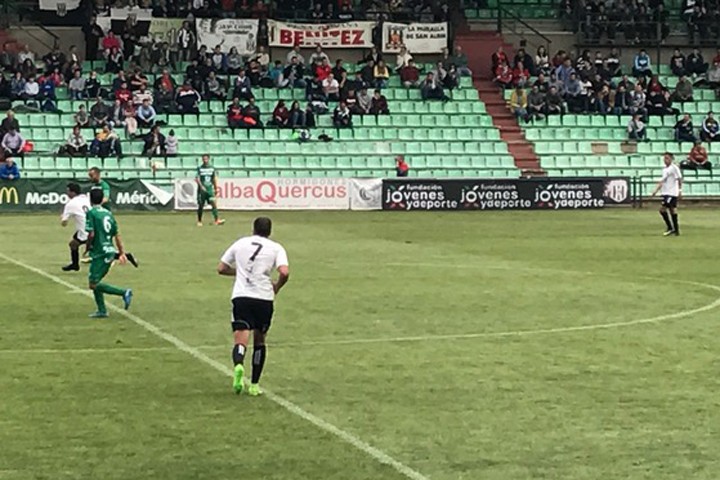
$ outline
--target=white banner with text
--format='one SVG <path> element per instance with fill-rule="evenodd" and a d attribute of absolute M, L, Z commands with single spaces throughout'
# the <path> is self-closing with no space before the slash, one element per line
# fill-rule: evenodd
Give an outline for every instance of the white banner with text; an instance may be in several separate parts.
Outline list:
<path fill-rule="evenodd" d="M 418 23 L 404 24 L 385 22 L 382 27 L 382 36 L 383 52 L 390 53 L 394 53 L 399 52 L 401 47 L 404 45 L 411 54 L 430 53 L 440 53 L 448 44 L 448 26 L 446 22 L 440 23 Z"/>
<path fill-rule="evenodd" d="M 319 45 L 325 48 L 372 48 L 372 32 L 375 22 L 363 21 L 327 24 L 313 24 L 287 23 L 268 19 L 269 39 L 270 46 L 283 47 L 292 47 L 296 45 L 305 48 L 313 48 Z"/>
<path fill-rule="evenodd" d="M 215 46 L 220 45 L 223 52 L 228 52 L 232 47 L 236 47 L 240 55 L 249 55 L 254 54 L 257 48 L 257 39 L 259 20 L 255 19 L 221 19 L 199 18 L 195 21 L 197 36 L 197 44 L 199 49 L 204 44 L 210 52 Z"/>

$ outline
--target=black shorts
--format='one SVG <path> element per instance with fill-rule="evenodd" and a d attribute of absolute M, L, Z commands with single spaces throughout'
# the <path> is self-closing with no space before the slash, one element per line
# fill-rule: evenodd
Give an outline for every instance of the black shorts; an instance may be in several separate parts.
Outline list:
<path fill-rule="evenodd" d="M 663 195 L 662 200 L 662 206 L 668 208 L 677 208 L 678 199 L 679 198 L 675 196 Z"/>
<path fill-rule="evenodd" d="M 233 331 L 251 330 L 258 330 L 265 334 L 269 330 L 274 312 L 274 305 L 272 301 L 245 297 L 239 297 L 232 299 L 233 308 L 232 321 L 232 327 Z"/>
<path fill-rule="evenodd" d="M 81 245 L 86 244 L 87 240 L 80 240 L 78 237 L 78 232 L 76 231 L 72 238 Z"/>

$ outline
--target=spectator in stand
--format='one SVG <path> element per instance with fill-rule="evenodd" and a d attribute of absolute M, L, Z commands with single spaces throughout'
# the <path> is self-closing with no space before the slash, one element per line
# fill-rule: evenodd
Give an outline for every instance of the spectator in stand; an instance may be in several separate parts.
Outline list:
<path fill-rule="evenodd" d="M 227 73 L 233 75 L 237 75 L 242 68 L 244 63 L 242 56 L 238 52 L 237 48 L 234 45 L 230 50 L 225 60 Z"/>
<path fill-rule="evenodd" d="M 503 62 L 496 68 L 495 73 L 494 81 L 496 85 L 503 89 L 507 89 L 512 88 L 513 84 L 513 73 L 509 66 L 508 66 L 507 62 Z"/>
<path fill-rule="evenodd" d="M 650 80 L 646 88 L 646 93 L 648 100 L 653 100 L 655 96 L 663 95 L 666 90 L 666 88 L 661 84 L 657 75 L 653 75 Z"/>
<path fill-rule="evenodd" d="M 21 178 L 21 174 L 19 168 L 12 157 L 7 157 L 2 165 L 0 165 L 0 180 L 17 180 Z"/>
<path fill-rule="evenodd" d="M 254 96 L 248 99 L 248 103 L 243 109 L 243 120 L 245 128 L 263 128 L 263 124 L 261 120 L 261 112 L 258 106 L 256 105 Z"/>
<path fill-rule="evenodd" d="M 675 125 L 674 129 L 675 139 L 678 142 L 696 142 L 697 138 L 694 133 L 694 129 L 692 121 L 690 115 L 686 113 Z"/>
<path fill-rule="evenodd" d="M 587 97 L 583 92 L 583 87 L 576 73 L 572 73 L 566 87 L 566 94 L 565 96 L 568 107 L 568 111 L 572 113 L 584 113 L 588 111 L 588 101 Z"/>
<path fill-rule="evenodd" d="M 431 72 L 426 75 L 425 81 L 423 81 L 420 88 L 421 94 L 421 98 L 424 100 L 439 100 L 446 101 L 450 99 L 444 94 L 443 89 L 437 82 L 432 72 Z"/>
<path fill-rule="evenodd" d="M 350 111 L 345 103 L 341 101 L 335 109 L 333 113 L 333 125 L 337 128 L 348 128 L 352 127 L 352 115 Z"/>
<path fill-rule="evenodd" d="M 19 69 L 21 73 L 24 78 L 28 78 L 37 74 L 37 69 L 34 63 L 31 60 L 27 59 L 20 65 Z"/>
<path fill-rule="evenodd" d="M 220 82 L 216 76 L 214 72 L 210 72 L 209 76 L 205 83 L 205 98 L 212 100 L 220 100 L 224 101 L 226 98 L 226 93 Z"/>
<path fill-rule="evenodd" d="M 185 21 L 176 36 L 176 42 L 178 49 L 179 62 L 186 62 L 190 60 L 192 51 L 196 44 L 195 34 L 192 31 L 191 25 L 189 21 Z"/>
<path fill-rule="evenodd" d="M 686 60 L 687 72 L 688 75 L 698 76 L 706 73 L 708 69 L 708 65 L 705 61 L 701 53 L 697 47 L 695 47 L 692 53 L 688 55 Z"/>
<path fill-rule="evenodd" d="M 96 135 L 94 140 L 91 145 L 90 150 L 91 154 L 104 158 L 113 155 L 117 156 L 119 159 L 122 155 L 122 151 L 120 139 L 115 132 L 109 125 L 105 125 Z"/>
<path fill-rule="evenodd" d="M 386 97 L 382 93 L 380 89 L 376 89 L 372 98 L 371 102 L 370 113 L 376 115 L 386 115 L 390 113 L 389 111 L 388 104 Z"/>
<path fill-rule="evenodd" d="M 90 127 L 90 117 L 87 112 L 84 104 L 80 104 L 77 111 L 74 115 L 74 120 L 75 124 L 80 126 L 82 128 Z"/>
<path fill-rule="evenodd" d="M 670 67 L 673 74 L 679 77 L 683 76 L 687 74 L 686 65 L 686 59 L 679 49 L 675 49 L 670 61 Z"/>
<path fill-rule="evenodd" d="M 516 118 L 519 120 L 529 121 L 528 110 L 528 98 L 526 92 L 521 86 L 517 86 L 513 91 L 510 98 L 510 105 Z"/>
<path fill-rule="evenodd" d="M 252 56 L 251 56 L 250 60 L 256 62 L 260 67 L 263 72 L 267 71 L 270 64 L 270 55 L 266 51 L 264 46 L 260 45 L 257 49 L 256 53 Z"/>
<path fill-rule="evenodd" d="M 545 115 L 553 115 L 557 114 L 562 115 L 564 112 L 564 106 L 563 97 L 560 95 L 556 86 L 551 86 L 545 98 Z"/>
<path fill-rule="evenodd" d="M 127 88 L 127 83 L 123 82 L 118 90 L 116 90 L 114 95 L 114 99 L 120 101 L 121 104 L 124 105 L 132 102 L 133 98 L 132 92 Z"/>
<path fill-rule="evenodd" d="M 420 71 L 416 66 L 414 60 L 410 60 L 407 65 L 400 70 L 400 78 L 402 85 L 406 88 L 417 88 L 420 82 L 419 79 Z"/>
<path fill-rule="evenodd" d="M 19 132 L 13 128 L 8 131 L 2 138 L 0 145 L 5 157 L 14 156 L 18 156 L 22 157 L 26 142 Z"/>
<path fill-rule="evenodd" d="M 693 86 L 691 82 L 683 74 L 676 85 L 675 90 L 672 97 L 673 100 L 682 103 L 689 102 L 693 102 Z"/>
<path fill-rule="evenodd" d="M 301 53 L 300 46 L 296 44 L 291 51 L 287 53 L 286 60 L 286 64 L 291 64 L 294 56 L 296 59 L 297 63 L 305 65 L 305 59 Z"/>
<path fill-rule="evenodd" d="M 552 69 L 549 57 L 545 47 L 540 45 L 537 50 L 535 58 L 536 73 L 539 75 L 541 74 L 549 75 Z"/>
<path fill-rule="evenodd" d="M 283 75 L 287 86 L 294 88 L 305 88 L 306 84 L 304 77 L 305 73 L 303 64 L 298 57 L 293 57 L 289 65 L 284 70 Z"/>
<path fill-rule="evenodd" d="M 285 104 L 284 100 L 279 100 L 274 110 L 273 111 L 272 118 L 269 124 L 280 128 L 287 128 L 290 120 L 290 113 L 288 109 Z"/>
<path fill-rule="evenodd" d="M 93 70 L 91 71 L 89 76 L 86 80 L 86 98 L 96 98 L 101 95 L 101 86 L 100 82 L 97 77 L 97 73 Z"/>
<path fill-rule="evenodd" d="M 700 169 L 704 169 L 709 171 L 712 177 L 712 165 L 708 158 L 708 151 L 702 146 L 701 142 L 696 140 L 693 147 L 685 160 L 680 163 L 680 168 L 686 170 L 691 170 L 696 172 Z"/>
<path fill-rule="evenodd" d="M 88 23 L 82 26 L 82 31 L 85 37 L 86 49 L 85 60 L 93 61 L 98 59 L 99 44 L 100 40 L 104 37 L 104 33 L 101 27 L 97 24 L 95 15 L 90 17 L 90 18 Z"/>
<path fill-rule="evenodd" d="M 671 94 L 665 90 L 663 93 L 649 97 L 647 101 L 648 105 L 648 114 L 653 115 L 675 115 L 679 114 L 679 110 L 672 107 Z"/>
<path fill-rule="evenodd" d="M 508 64 L 509 60 L 506 53 L 504 51 L 502 45 L 500 45 L 491 57 L 491 71 L 496 72 L 499 67 L 504 64 Z"/>
<path fill-rule="evenodd" d="M 150 157 L 155 156 L 161 156 L 165 154 L 165 150 L 166 140 L 164 135 L 160 131 L 160 127 L 156 125 L 151 128 L 149 133 L 144 138 L 143 155 Z"/>
<path fill-rule="evenodd" d="M 110 113 L 108 108 L 105 104 L 100 97 L 98 97 L 95 104 L 91 107 L 90 112 L 90 125 L 95 128 L 98 127 L 102 127 L 108 124 L 109 120 Z"/>
<path fill-rule="evenodd" d="M 521 63 L 526 71 L 527 70 L 530 74 L 534 74 L 535 70 L 534 61 L 531 55 L 526 52 L 524 48 L 520 48 L 516 53 L 513 63 L 514 67 L 516 67 Z"/>
<path fill-rule="evenodd" d="M 216 45 L 210 57 L 212 64 L 213 68 L 218 72 L 226 72 L 227 70 L 226 56 L 221 50 L 221 45 Z"/>
<path fill-rule="evenodd" d="M 711 142 L 716 141 L 720 139 L 719 133 L 720 127 L 714 116 L 711 110 L 707 115 L 702 124 L 702 128 L 700 134 L 701 140 L 707 142 Z"/>
<path fill-rule="evenodd" d="M 124 125 L 125 119 L 124 111 L 125 113 L 125 108 L 123 104 L 118 100 L 116 100 L 111 108 L 110 118 L 109 122 L 112 128 L 117 128 Z M 131 105 L 130 103 L 125 105 Z"/>
<path fill-rule="evenodd" d="M 144 101 L 148 100 L 152 104 L 154 103 L 154 99 L 152 91 L 146 89 L 144 85 L 139 88 L 139 89 L 134 91 L 132 98 L 132 103 L 136 108 L 140 106 Z"/>
<path fill-rule="evenodd" d="M 71 100 L 83 100 L 85 95 L 86 87 L 86 80 L 81 75 L 81 70 L 76 70 L 73 76 L 68 85 L 68 91 L 70 95 Z"/>
<path fill-rule="evenodd" d="M 66 141 L 65 145 L 62 148 L 62 153 L 71 156 L 83 156 L 87 155 L 88 149 L 87 143 L 81 132 L 80 126 L 76 124 L 73 128 L 71 133 Z"/>
<path fill-rule="evenodd" d="M 370 86 L 374 85 L 374 76 L 373 78 L 375 63 L 371 61 L 367 63 L 361 70 L 361 74 L 363 81 L 367 83 L 369 87 Z"/>
<path fill-rule="evenodd" d="M 182 87 L 178 90 L 175 100 L 178 108 L 178 112 L 184 114 L 199 114 L 199 105 L 201 98 L 198 92 L 190 86 L 189 82 L 185 82 Z"/>
<path fill-rule="evenodd" d="M 122 48 L 121 41 L 114 33 L 112 30 L 109 30 L 106 35 L 102 40 L 102 48 L 107 52 L 114 49 L 120 50 Z"/>
<path fill-rule="evenodd" d="M 641 49 L 638 54 L 634 57 L 633 66 L 633 76 L 638 77 L 651 76 L 652 74 L 651 61 L 645 49 Z"/>
<path fill-rule="evenodd" d="M 467 65 L 469 64 L 467 55 L 463 51 L 461 45 L 456 45 L 454 50 L 454 54 L 451 58 L 452 63 L 456 68 L 459 76 L 463 76 L 472 77 L 472 72 Z"/>
<path fill-rule="evenodd" d="M 324 52 L 321 45 L 317 45 L 315 51 L 311 55 L 309 59 L 309 63 L 314 64 L 322 64 L 326 62 L 329 64 L 330 60 L 329 56 Z"/>
<path fill-rule="evenodd" d="M 246 76 L 244 70 L 240 70 L 234 84 L 233 96 L 243 100 L 248 100 L 253 97 L 250 79 Z"/>
<path fill-rule="evenodd" d="M 572 61 L 570 58 L 566 58 L 561 65 L 556 68 L 555 73 L 557 79 L 564 84 L 565 89 L 567 89 L 568 82 L 570 81 L 571 75 L 576 73 L 575 67 L 572 67 Z"/>
<path fill-rule="evenodd" d="M 11 93 L 10 99 L 15 100 L 22 99 L 25 93 L 25 89 L 26 81 L 23 76 L 21 72 L 17 71 L 14 75 L 10 83 Z"/>
<path fill-rule="evenodd" d="M 177 156 L 179 148 L 179 140 L 175 133 L 174 129 L 171 129 L 168 135 L 165 140 L 165 155 L 173 157 Z"/>
<path fill-rule="evenodd" d="M 117 74 L 113 80 L 112 85 L 112 92 L 114 93 L 122 87 L 122 84 L 125 84 L 125 88 L 129 89 L 129 83 L 127 78 L 123 70 L 120 70 Z"/>
<path fill-rule="evenodd" d="M 138 121 L 138 126 L 141 128 L 145 128 L 152 127 L 155 121 L 157 115 L 155 110 L 148 99 L 145 99 L 141 105 L 137 108 L 136 113 L 136 117 Z"/>
<path fill-rule="evenodd" d="M 30 76 L 24 86 L 24 91 L 21 97 L 25 100 L 36 100 L 40 98 L 40 86 L 36 80 L 34 76 Z"/>
<path fill-rule="evenodd" d="M 105 51 L 105 56 L 106 60 L 105 73 L 115 73 L 119 72 L 122 68 L 123 63 L 124 59 L 123 55 L 119 48 L 114 47 Z"/>
<path fill-rule="evenodd" d="M 322 81 L 322 88 L 326 101 L 339 101 L 339 84 L 332 73 L 329 73 L 328 77 Z"/>
<path fill-rule="evenodd" d="M 643 89 L 641 84 L 637 84 L 631 96 L 631 102 L 630 113 L 633 115 L 640 115 L 644 118 L 646 118 L 648 113 L 646 104 L 647 102 L 647 97 Z"/>
<path fill-rule="evenodd" d="M 396 163 L 396 177 L 406 177 L 409 175 L 409 171 L 410 167 L 405 160 L 403 155 L 399 155 L 395 157 Z"/>
<path fill-rule="evenodd" d="M 647 140 L 646 133 L 646 128 L 644 123 L 642 120 L 641 115 L 636 113 L 629 122 L 627 127 L 628 137 L 631 140 L 639 141 L 643 141 Z"/>
<path fill-rule="evenodd" d="M 395 71 L 399 71 L 407 66 L 413 58 L 411 54 L 408 51 L 405 46 L 401 46 L 399 53 L 396 56 L 396 62 Z"/>
<path fill-rule="evenodd" d="M 243 126 L 243 117 L 242 106 L 240 105 L 239 98 L 235 97 L 230 105 L 227 110 L 227 116 L 228 126 L 233 129 L 239 128 Z"/>
<path fill-rule="evenodd" d="M 29 45 L 25 44 L 22 49 L 18 54 L 18 62 L 22 64 L 28 61 L 34 65 L 36 60 L 35 53 L 31 50 Z"/>
<path fill-rule="evenodd" d="M 146 75 L 142 71 L 140 68 L 136 68 L 132 74 L 131 73 L 128 79 L 129 81 L 128 85 L 131 91 L 135 92 L 143 89 L 147 89 L 149 85 L 149 81 Z"/>
<path fill-rule="evenodd" d="M 382 54 L 374 45 L 365 56 L 358 64 L 366 64 L 372 62 L 373 65 L 383 59 Z"/>
<path fill-rule="evenodd" d="M 385 64 L 381 59 L 375 66 L 373 70 L 373 80 L 375 88 L 385 88 L 389 79 L 390 75 L 389 70 Z"/>
<path fill-rule="evenodd" d="M 372 105 L 372 96 L 368 92 L 367 88 L 363 87 L 360 92 L 357 96 L 357 105 L 359 110 L 358 114 L 363 115 L 368 114 Z"/>
<path fill-rule="evenodd" d="M 289 111 L 289 120 L 287 126 L 294 129 L 297 128 L 306 128 L 306 119 L 305 112 L 300 106 L 298 101 L 293 101 L 293 102 Z"/>
<path fill-rule="evenodd" d="M 2 138 L 5 134 L 11 130 L 20 131 L 20 126 L 18 121 L 15 117 L 13 110 L 7 110 L 6 116 L 0 124 L 0 138 Z"/>
<path fill-rule="evenodd" d="M 632 96 L 626 89 L 625 85 L 619 85 L 614 94 L 611 91 L 610 100 L 610 107 L 613 113 L 619 116 L 628 114 L 631 112 L 632 104 Z"/>
<path fill-rule="evenodd" d="M 619 51 L 614 47 L 611 51 L 606 60 L 607 68 L 610 74 L 611 78 L 622 76 L 622 69 L 620 60 L 619 55 Z"/>
<path fill-rule="evenodd" d="M 5 74 L 2 70 L 2 67 L 0 67 L 0 99 L 11 99 L 11 85 L 10 80 L 6 78 Z"/>
<path fill-rule="evenodd" d="M 530 72 L 525 66 L 523 62 L 517 62 L 515 67 L 513 71 L 513 82 L 514 86 L 524 88 L 529 80 L 530 78 Z"/>
<path fill-rule="evenodd" d="M 346 69 L 343 66 L 343 60 L 341 59 L 337 59 L 335 65 L 332 69 L 331 72 L 335 78 L 339 80 L 340 79 L 347 73 Z"/>
<path fill-rule="evenodd" d="M 284 76 L 284 68 L 281 61 L 276 60 L 273 65 L 268 71 L 267 77 L 271 80 L 272 87 L 277 88 L 282 88 L 287 86 L 288 82 Z"/>
<path fill-rule="evenodd" d="M 537 83 L 532 86 L 530 93 L 527 96 L 528 121 L 537 119 L 541 121 L 544 117 L 545 105 L 545 92 L 541 91 Z"/>

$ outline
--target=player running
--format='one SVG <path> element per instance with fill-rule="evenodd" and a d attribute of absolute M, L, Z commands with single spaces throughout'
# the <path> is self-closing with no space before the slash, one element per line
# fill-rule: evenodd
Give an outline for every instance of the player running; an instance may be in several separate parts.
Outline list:
<path fill-rule="evenodd" d="M 71 260 L 71 263 L 61 268 L 64 271 L 80 271 L 79 258 L 79 247 L 86 243 L 88 236 L 85 230 L 86 224 L 86 213 L 91 207 L 90 202 L 87 196 L 81 193 L 80 186 L 76 183 L 72 182 L 67 185 L 67 194 L 70 200 L 65 204 L 61 219 L 61 224 L 64 228 L 72 218 L 75 224 L 75 231 L 69 243 Z"/>
<path fill-rule="evenodd" d="M 234 346 L 232 352 L 234 367 L 233 387 L 236 393 L 241 393 L 244 388 L 244 369 L 243 362 L 251 329 L 253 334 L 252 378 L 247 393 L 252 396 L 260 396 L 259 382 L 266 357 L 265 339 L 271 324 L 274 308 L 274 297 L 289 280 L 289 268 L 286 250 L 279 244 L 269 239 L 272 227 L 271 219 L 264 217 L 254 219 L 252 236 L 241 238 L 231 245 L 223 255 L 217 269 L 219 275 L 236 276 L 232 294 L 232 318 L 231 323 L 234 334 Z M 272 270 L 278 270 L 278 281 L 272 282 Z"/>
<path fill-rule="evenodd" d="M 660 190 L 662 195 L 662 203 L 659 211 L 667 227 L 664 235 L 667 236 L 673 235 L 677 237 L 680 233 L 678 219 L 677 208 L 678 200 L 682 194 L 682 174 L 679 167 L 673 163 L 674 157 L 672 153 L 666 152 L 663 158 L 665 167 L 663 171 L 661 179 L 650 196 L 655 196 Z M 668 209 L 670 212 L 670 217 L 668 214 Z"/>
<path fill-rule="evenodd" d="M 226 221 L 219 218 L 217 206 L 217 202 L 215 196 L 217 189 L 217 173 L 215 169 L 209 162 L 210 158 L 208 154 L 202 155 L 202 164 L 197 169 L 196 182 L 198 187 L 197 200 L 198 205 L 197 216 L 197 225 L 201 228 L 204 206 L 206 202 L 212 206 L 212 213 L 215 225 L 223 225 Z"/>
<path fill-rule="evenodd" d="M 86 215 L 87 248 L 92 260 L 89 271 L 89 288 L 93 290 L 97 311 L 89 315 L 90 318 L 104 318 L 108 316 L 103 294 L 122 296 L 126 311 L 130 306 L 133 294 L 131 289 L 121 288 L 101 282 L 109 271 L 112 264 L 115 260 L 117 255 L 118 261 L 123 265 L 127 260 L 117 224 L 112 213 L 102 206 L 103 198 L 103 193 L 101 189 L 96 189 L 90 191 L 90 200 L 92 207 Z"/>
<path fill-rule="evenodd" d="M 110 211 L 110 187 L 108 183 L 101 178 L 101 170 L 97 167 L 91 167 L 88 172 L 88 176 L 91 182 L 90 190 L 101 190 L 103 194 L 102 206 L 106 209 Z"/>

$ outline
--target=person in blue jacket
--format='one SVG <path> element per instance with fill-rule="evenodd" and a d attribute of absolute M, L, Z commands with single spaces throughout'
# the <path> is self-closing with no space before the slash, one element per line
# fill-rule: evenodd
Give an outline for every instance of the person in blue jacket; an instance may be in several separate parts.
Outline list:
<path fill-rule="evenodd" d="M 14 162 L 13 158 L 8 157 L 4 164 L 0 165 L 0 180 L 15 180 L 20 179 L 21 175 L 18 166 Z"/>

